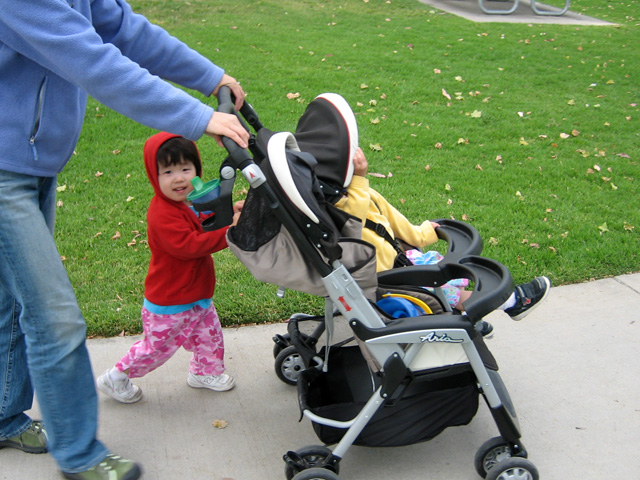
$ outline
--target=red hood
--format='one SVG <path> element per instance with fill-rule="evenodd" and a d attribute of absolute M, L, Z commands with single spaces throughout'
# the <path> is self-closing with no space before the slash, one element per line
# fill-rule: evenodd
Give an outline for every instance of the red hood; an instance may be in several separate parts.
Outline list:
<path fill-rule="evenodd" d="M 150 182 L 153 187 L 155 195 L 171 203 L 182 203 L 180 202 L 175 202 L 166 197 L 160 190 L 158 179 L 157 156 L 157 152 L 164 143 L 172 138 L 181 137 L 178 135 L 166 132 L 161 132 L 152 136 L 145 142 L 144 149 L 144 161 L 147 174 Z"/>

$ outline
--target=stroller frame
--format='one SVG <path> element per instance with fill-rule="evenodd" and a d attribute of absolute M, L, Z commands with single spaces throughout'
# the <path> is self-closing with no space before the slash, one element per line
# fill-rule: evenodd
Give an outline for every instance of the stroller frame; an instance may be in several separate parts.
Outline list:
<path fill-rule="evenodd" d="M 384 321 L 340 259 L 327 262 L 319 252 L 320 239 L 313 236 L 322 234 L 312 228 L 303 230 L 291 215 L 286 198 L 280 198 L 256 162 L 268 158 L 252 133 L 247 152 L 230 139 L 222 138 L 229 155 L 220 167 L 221 196 L 212 202 L 193 205 L 198 211 L 211 210 L 216 212 L 213 222 L 202 226 L 207 230 L 213 230 L 231 223 L 231 194 L 236 170 L 240 170 L 252 188 L 266 199 L 275 215 L 319 274 L 333 306 L 345 317 L 354 333 L 364 344 L 381 368 L 378 375 L 380 383 L 358 414 L 350 420 L 342 421 L 317 415 L 306 405 L 304 380 L 297 383 L 302 414 L 314 423 L 345 430 L 344 434 L 333 450 L 322 447 L 326 455 L 307 457 L 303 448 L 300 453 L 291 451 L 284 455 L 287 480 L 322 479 L 336 480 L 340 462 L 377 412 L 386 404 L 392 403 L 408 384 L 430 374 L 430 370 L 420 371 L 418 360 L 423 349 L 436 345 L 450 345 L 463 350 L 477 383 L 477 389 L 484 397 L 501 436 L 487 441 L 477 452 L 475 462 L 476 471 L 483 477 L 495 479 L 514 469 L 525 470 L 535 480 L 538 474 L 520 440 L 520 427 L 512 402 L 496 367 L 488 365 L 476 346 L 483 341 L 475 325 L 506 300 L 515 287 L 509 271 L 498 262 L 478 255 L 483 243 L 474 228 L 461 222 L 442 220 L 437 234 L 449 243 L 449 250 L 443 261 L 436 265 L 404 267 L 379 274 L 379 281 L 387 285 L 439 286 L 454 278 L 467 278 L 474 283 L 474 295 L 465 303 L 466 313 L 461 315 L 452 312 Z M 263 127 L 251 105 L 245 102 L 238 115 L 233 106 L 230 89 L 223 87 L 219 93 L 219 111 L 235 114 L 249 132 L 244 120 L 258 133 Z M 326 369 L 326 364 L 321 363 L 304 371 L 302 379 Z M 332 316 L 328 315 L 326 328 L 331 328 Z M 442 368 L 455 370 L 460 365 L 450 365 Z"/>

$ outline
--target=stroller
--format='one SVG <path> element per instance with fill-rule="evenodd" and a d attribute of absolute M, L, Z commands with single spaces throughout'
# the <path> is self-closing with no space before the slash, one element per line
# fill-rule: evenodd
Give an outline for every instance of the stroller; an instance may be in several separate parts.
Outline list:
<path fill-rule="evenodd" d="M 479 475 L 490 480 L 513 478 L 538 480 L 538 472 L 520 441 L 520 430 L 515 411 L 498 371 L 497 363 L 484 343 L 477 326 L 484 316 L 500 306 L 514 289 L 509 271 L 496 261 L 480 256 L 482 242 L 475 229 L 459 221 L 439 220 L 438 236 L 449 244 L 447 256 L 437 265 L 401 267 L 376 275 L 374 247 L 360 240 L 361 221 L 336 209 L 326 198 L 331 195 L 315 174 L 325 153 L 331 158 L 330 148 L 351 149 L 350 128 L 346 128 L 346 140 L 331 133 L 323 139 L 319 132 L 331 122 L 320 115 L 320 123 L 310 122 L 293 134 L 286 132 L 273 133 L 264 127 L 252 107 L 247 103 L 236 113 L 228 87 L 220 89 L 218 111 L 236 114 L 251 135 L 248 151 L 226 138 L 222 140 L 229 154 L 220 167 L 220 180 L 197 185 L 190 198 L 197 210 L 217 213 L 202 225 L 209 231 L 232 223 L 231 193 L 238 169 L 251 186 L 239 222 L 226 233 L 229 247 L 257 280 L 326 298 L 325 315 L 317 329 L 326 335 L 326 345 L 316 352 L 319 334 L 304 334 L 299 327 L 310 317 L 298 314 L 289 322 L 286 346 L 276 344 L 276 349 L 294 347 L 300 354 L 302 367 L 296 378 L 301 415 L 309 419 L 322 445 L 304 447 L 284 454 L 286 480 L 338 479 L 340 463 L 351 446 L 402 446 L 430 440 L 448 427 L 468 424 L 477 412 L 480 393 L 485 399 L 501 435 L 485 442 L 476 452 L 474 465 Z M 453 278 L 468 278 L 474 285 L 473 295 L 465 304 L 465 315 L 447 311 L 436 295 L 417 296 L 426 291 L 419 286 L 439 287 Z M 392 316 L 377 306 L 380 287 L 416 299 L 428 310 L 417 316 Z M 311 102 L 330 114 L 340 129 L 350 120 L 343 98 L 330 93 Z M 342 316 L 356 341 L 332 344 L 335 316 Z M 316 112 L 305 112 L 305 119 L 311 120 Z"/>

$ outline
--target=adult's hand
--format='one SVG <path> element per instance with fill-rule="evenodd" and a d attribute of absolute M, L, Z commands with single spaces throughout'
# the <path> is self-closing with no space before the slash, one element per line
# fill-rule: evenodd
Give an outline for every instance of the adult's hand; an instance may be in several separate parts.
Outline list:
<path fill-rule="evenodd" d="M 235 115 L 221 112 L 214 112 L 204 133 L 215 139 L 219 146 L 224 147 L 221 137 L 224 136 L 229 138 L 237 143 L 242 148 L 247 148 L 250 135 L 248 131 L 243 127 L 238 119 Z"/>
<path fill-rule="evenodd" d="M 238 112 L 243 105 L 245 97 L 245 93 L 240 85 L 240 83 L 236 81 L 236 79 L 226 74 L 224 74 L 221 80 L 216 88 L 213 92 L 213 95 L 217 97 L 220 87 L 225 86 L 230 88 L 235 98 L 235 102 L 234 107 Z"/>

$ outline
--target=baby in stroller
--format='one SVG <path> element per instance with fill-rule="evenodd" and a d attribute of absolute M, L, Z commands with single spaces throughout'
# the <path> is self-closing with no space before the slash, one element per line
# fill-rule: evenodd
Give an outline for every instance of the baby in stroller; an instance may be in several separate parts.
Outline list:
<path fill-rule="evenodd" d="M 247 104 L 239 111 L 258 134 L 250 143 L 251 154 L 225 141 L 230 154 L 221 167 L 221 180 L 230 181 L 238 168 L 251 186 L 239 223 L 227 231 L 228 246 L 258 280 L 326 297 L 327 305 L 325 320 L 327 332 L 332 329 L 334 309 L 343 317 L 362 347 L 329 344 L 313 363 L 307 361 L 297 383 L 301 413 L 311 420 L 315 431 L 324 445 L 306 447 L 284 454 L 286 480 L 337 480 L 340 463 L 351 446 L 402 446 L 430 440 L 449 426 L 466 425 L 476 415 L 479 394 L 483 395 L 501 435 L 482 444 L 473 464 L 482 478 L 538 478 L 538 472 L 520 441 L 520 429 L 512 402 L 498 372 L 497 364 L 476 328 L 483 317 L 505 302 L 513 290 L 513 282 L 507 269 L 496 261 L 480 256 L 483 244 L 475 229 L 464 223 L 439 219 L 436 233 L 450 245 L 444 259 L 436 265 L 416 265 L 388 270 L 376 275 L 375 248 L 361 239 L 361 223 L 325 199 L 333 193 L 321 185 L 317 178 L 322 156 L 336 157 L 336 149 L 358 147 L 349 138 L 329 132 L 329 140 L 313 133 L 313 128 L 273 134 L 262 127 L 253 109 Z M 375 303 L 380 284 L 397 288 L 439 287 L 454 278 L 467 278 L 474 286 L 473 293 L 465 303 L 465 313 L 434 309 L 433 314 L 391 319 Z M 343 127 L 345 119 L 335 105 L 342 97 L 330 94 L 317 103 Z M 296 320 L 288 324 L 293 346 L 303 348 L 305 342 L 295 330 Z M 224 90 L 220 92 L 220 111 L 233 111 L 233 104 Z M 193 203 L 197 210 L 216 210 L 215 205 Z M 314 123 L 321 129 L 336 123 L 325 119 Z M 220 182 L 220 198 L 229 190 Z M 364 350 L 373 359 L 375 366 L 366 360 Z"/>
<path fill-rule="evenodd" d="M 358 148 L 353 157 L 353 176 L 346 188 L 345 194 L 335 203 L 337 207 L 359 218 L 364 224 L 362 239 L 376 246 L 377 271 L 389 270 L 395 266 L 434 264 L 445 258 L 437 251 L 422 252 L 421 248 L 436 242 L 435 228 L 441 226 L 436 222 L 426 221 L 418 226 L 412 224 L 378 192 L 370 187 L 367 177 L 368 163 L 362 149 Z M 508 300 L 497 309 L 505 311 L 513 320 L 521 320 L 543 301 L 548 294 L 551 285 L 548 277 L 540 276 L 525 284 L 517 285 Z M 470 298 L 472 292 L 464 289 L 469 284 L 465 279 L 451 280 L 442 286 L 441 290 L 450 306 L 464 312 L 464 302 Z M 492 331 L 492 327 L 488 322 L 484 322 L 482 333 L 486 336 Z M 400 241 L 408 246 L 413 244 L 414 248 L 402 249 Z"/>

